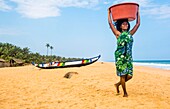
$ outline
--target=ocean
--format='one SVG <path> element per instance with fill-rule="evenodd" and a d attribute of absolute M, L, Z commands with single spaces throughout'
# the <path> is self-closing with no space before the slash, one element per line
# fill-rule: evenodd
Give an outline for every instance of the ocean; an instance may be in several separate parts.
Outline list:
<path fill-rule="evenodd" d="M 132 62 L 134 63 L 132 64 L 142 66 L 147 66 L 157 68 L 168 70 L 170 70 L 170 60 L 137 60 Z"/>
<path fill-rule="evenodd" d="M 168 70 L 170 70 L 170 60 L 134 60 L 133 63 L 134 65 L 141 66 L 146 66 L 150 67 L 163 69 Z M 111 62 L 110 60 L 109 62 Z"/>

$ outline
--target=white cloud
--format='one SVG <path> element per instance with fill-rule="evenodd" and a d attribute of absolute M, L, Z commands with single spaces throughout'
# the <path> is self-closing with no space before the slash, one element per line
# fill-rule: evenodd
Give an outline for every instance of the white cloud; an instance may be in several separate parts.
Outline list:
<path fill-rule="evenodd" d="M 106 5 L 109 4 L 111 3 L 108 1 L 105 1 L 102 3 Z"/>
<path fill-rule="evenodd" d="M 148 9 L 143 10 L 143 13 L 146 15 L 154 16 L 159 19 L 163 19 L 170 18 L 170 6 L 166 5 L 162 5 L 160 6 Z"/>
<path fill-rule="evenodd" d="M 4 0 L 0 0 L 0 10 L 5 11 L 11 10 L 12 8 L 6 4 Z"/>
<path fill-rule="evenodd" d="M 151 0 L 117 0 L 112 3 L 114 4 L 126 2 L 131 2 L 138 3 L 140 7 L 140 12 L 146 16 L 155 17 L 153 18 L 160 19 L 165 19 L 170 18 L 170 5 L 164 4 L 157 4 L 153 2 L 155 1 Z"/>
<path fill-rule="evenodd" d="M 18 5 L 16 9 L 18 13 L 19 13 L 26 17 L 31 18 L 42 18 L 47 17 L 58 16 L 60 15 L 60 11 L 58 7 L 54 6 L 51 2 L 43 1 L 41 3 L 41 0 L 24 0 L 26 1 L 22 0 L 12 0 L 12 1 L 17 3 Z"/>
<path fill-rule="evenodd" d="M 95 6 L 97 3 L 98 5 L 99 0 L 10 0 L 13 2 L 17 4 L 16 10 L 18 10 L 16 11 L 26 17 L 33 18 L 40 18 L 56 16 L 60 16 L 60 8 L 65 7 L 74 7 L 87 8 Z"/>
<path fill-rule="evenodd" d="M 60 16 L 61 12 L 61 8 L 69 7 L 88 8 L 99 9 L 99 7 L 95 7 L 100 3 L 98 2 L 101 2 L 106 5 L 110 4 L 111 2 L 114 4 L 125 2 L 134 2 L 139 4 L 140 6 L 140 13 L 146 16 L 150 16 L 155 18 L 164 19 L 170 18 L 170 5 L 164 4 L 160 4 L 156 3 L 155 4 L 153 0 L 113 0 L 115 1 L 109 0 L 0 0 L 0 10 L 5 11 L 12 10 L 12 6 L 6 3 L 11 3 L 16 4 L 13 6 L 13 10 L 14 9 L 23 16 L 29 18 L 35 18 L 33 19 L 44 18 L 49 17 Z M 14 7 L 15 5 L 15 9 Z"/>

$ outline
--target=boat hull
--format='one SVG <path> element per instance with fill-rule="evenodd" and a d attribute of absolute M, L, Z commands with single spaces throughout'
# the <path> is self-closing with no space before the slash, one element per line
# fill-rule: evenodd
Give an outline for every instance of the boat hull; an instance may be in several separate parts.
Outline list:
<path fill-rule="evenodd" d="M 38 64 L 32 63 L 33 65 L 39 68 L 46 69 L 62 68 L 75 67 L 79 67 L 89 65 L 97 61 L 98 61 L 98 59 L 102 56 L 100 55 L 92 58 L 84 59 L 77 61 L 73 61 L 61 62 L 57 62 L 43 63 Z"/>

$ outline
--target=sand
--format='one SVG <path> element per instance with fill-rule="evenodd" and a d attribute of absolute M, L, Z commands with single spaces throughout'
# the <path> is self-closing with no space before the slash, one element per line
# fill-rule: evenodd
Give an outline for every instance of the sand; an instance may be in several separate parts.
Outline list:
<path fill-rule="evenodd" d="M 116 90 L 114 85 L 119 79 L 115 72 L 115 68 L 114 63 L 105 63 L 98 62 L 91 65 L 78 68 L 78 67 L 73 68 L 55 69 L 40 69 L 33 66 L 32 65 L 20 67 L 12 67 L 0 68 L 0 109 L 145 109 L 170 109 L 170 70 L 165 70 L 153 68 L 137 66 L 134 67 L 134 77 L 126 84 L 129 97 L 123 97 L 123 92 L 120 86 L 121 95 L 116 95 Z M 68 72 L 77 72 L 78 74 L 74 75 L 69 79 L 62 77 Z"/>

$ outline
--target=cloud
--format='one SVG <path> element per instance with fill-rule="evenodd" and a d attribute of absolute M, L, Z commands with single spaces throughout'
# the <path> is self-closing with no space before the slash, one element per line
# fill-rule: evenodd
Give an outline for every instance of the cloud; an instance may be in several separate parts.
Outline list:
<path fill-rule="evenodd" d="M 156 18 L 157 19 L 166 19 L 170 18 L 170 5 L 164 4 L 158 4 L 153 2 L 153 0 L 117 0 L 112 3 L 114 4 L 126 2 L 131 2 L 138 3 L 140 7 L 140 11 L 143 15 Z"/>
<path fill-rule="evenodd" d="M 42 18 L 49 17 L 60 16 L 60 9 L 64 7 L 74 7 L 85 8 L 89 8 L 94 6 L 98 4 L 99 0 L 10 0 L 13 2 L 17 4 L 16 11 L 26 17 L 31 18 Z"/>
<path fill-rule="evenodd" d="M 29 18 L 37 19 L 40 18 L 53 17 L 60 16 L 61 14 L 61 9 L 63 8 L 72 7 L 83 8 L 87 8 L 100 9 L 100 8 L 96 6 L 101 3 L 107 5 L 111 3 L 111 2 L 114 4 L 125 2 L 134 2 L 139 4 L 140 6 L 140 11 L 142 15 L 148 16 L 154 18 L 162 19 L 166 19 L 170 18 L 170 5 L 166 4 L 160 4 L 156 3 L 152 0 L 113 0 L 115 1 L 109 0 L 0 0 L 0 11 L 9 11 L 13 9 L 14 10 L 19 13 L 23 16 Z"/>
<path fill-rule="evenodd" d="M 137 3 L 141 6 L 139 7 L 152 7 L 153 5 L 151 1 L 147 0 L 117 0 L 112 3 L 114 4 L 120 3 L 129 2 Z"/>
<path fill-rule="evenodd" d="M 145 15 L 155 16 L 157 19 L 163 19 L 170 18 L 170 6 L 166 5 L 160 5 L 162 6 L 155 7 L 148 9 L 144 9 L 143 12 Z"/>
<path fill-rule="evenodd" d="M 111 3 L 108 1 L 105 1 L 102 3 L 106 5 L 109 4 Z"/>
<path fill-rule="evenodd" d="M 60 9 L 51 2 L 48 2 L 44 0 L 45 1 L 37 0 L 24 0 L 26 1 L 22 0 L 11 0 L 14 2 L 18 5 L 16 9 L 17 12 L 21 14 L 25 17 L 37 19 L 35 18 L 43 18 L 48 17 L 59 16 L 60 14 Z"/>
<path fill-rule="evenodd" d="M 0 0 L 0 10 L 5 11 L 11 10 L 12 8 L 6 4 L 4 0 Z"/>

